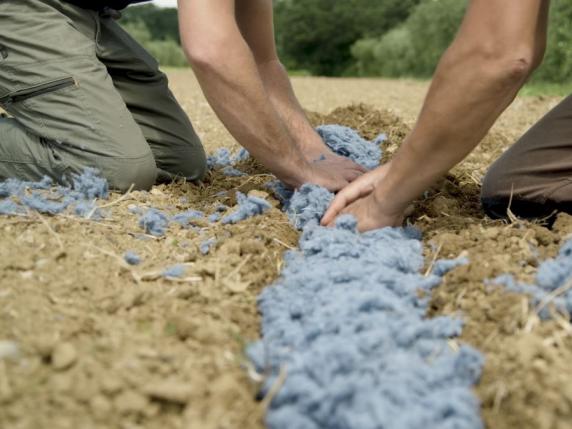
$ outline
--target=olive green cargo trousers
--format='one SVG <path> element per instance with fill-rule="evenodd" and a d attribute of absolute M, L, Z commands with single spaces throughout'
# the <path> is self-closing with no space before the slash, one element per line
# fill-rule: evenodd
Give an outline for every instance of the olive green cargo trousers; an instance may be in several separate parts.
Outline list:
<path fill-rule="evenodd" d="M 191 180 L 201 180 L 206 170 L 204 150 L 188 118 L 169 90 L 166 76 L 159 70 L 157 62 L 107 14 L 84 9 L 56 0 L 1 0 L 0 5 L 0 105 L 11 117 L 0 118 L 0 180 L 12 177 L 35 181 L 46 175 L 61 183 L 71 173 L 81 172 L 85 167 L 98 168 L 114 189 L 125 190 L 133 184 L 136 189 L 147 189 L 158 181 L 167 181 L 179 176 Z"/>

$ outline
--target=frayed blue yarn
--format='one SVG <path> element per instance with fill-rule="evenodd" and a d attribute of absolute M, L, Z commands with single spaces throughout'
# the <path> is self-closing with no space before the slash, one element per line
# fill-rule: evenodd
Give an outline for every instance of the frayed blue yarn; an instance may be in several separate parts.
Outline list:
<path fill-rule="evenodd" d="M 136 253 L 133 251 L 126 251 L 123 257 L 126 262 L 130 265 L 131 265 L 135 266 L 140 264 L 142 260 L 140 256 Z"/>
<path fill-rule="evenodd" d="M 432 273 L 438 276 L 442 277 L 450 271 L 457 267 L 469 264 L 469 259 L 464 256 L 449 260 L 445 259 L 440 259 L 435 262 L 432 269 Z"/>
<path fill-rule="evenodd" d="M 154 208 L 149 208 L 139 219 L 139 226 L 144 229 L 145 232 L 154 236 L 163 236 L 168 228 L 170 222 L 170 218 L 163 212 L 159 210 Z"/>
<path fill-rule="evenodd" d="M 199 251 L 204 255 L 208 254 L 212 248 L 216 245 L 217 241 L 216 238 L 210 238 L 200 243 L 199 247 Z"/>
<path fill-rule="evenodd" d="M 179 264 L 166 268 L 161 274 L 161 276 L 167 278 L 181 278 L 185 275 L 186 271 L 186 267 L 183 265 Z"/>
<path fill-rule="evenodd" d="M 274 180 L 269 182 L 264 186 L 269 190 L 270 190 L 279 202 L 284 205 L 293 197 L 294 191 L 278 180 Z"/>
<path fill-rule="evenodd" d="M 184 227 L 188 227 L 190 223 L 194 220 L 203 219 L 206 215 L 201 211 L 191 209 L 177 214 L 171 217 L 171 221 L 179 224 Z"/>
<path fill-rule="evenodd" d="M 247 174 L 231 166 L 227 166 L 222 169 L 223 174 L 228 177 L 242 177 L 247 175 Z"/>
<path fill-rule="evenodd" d="M 62 213 L 69 208 L 73 208 L 73 213 L 78 216 L 85 217 L 89 216 L 94 219 L 99 219 L 103 217 L 102 212 L 96 207 L 95 198 L 106 199 L 109 195 L 108 185 L 105 178 L 100 177 L 98 169 L 87 168 L 80 174 L 72 174 L 70 186 L 55 186 L 50 178 L 44 177 L 40 182 L 32 182 L 10 179 L 0 183 L 0 208 L 0 214 L 11 215 L 25 215 L 28 210 L 36 211 L 40 213 L 55 215 Z"/>
<path fill-rule="evenodd" d="M 511 275 L 506 274 L 498 277 L 492 281 L 493 284 L 504 285 L 508 290 L 520 293 L 525 293 L 531 296 L 531 304 L 534 306 L 547 302 L 550 294 L 560 288 L 563 288 L 567 283 L 572 281 L 572 240 L 568 240 L 562 246 L 556 258 L 547 260 L 540 264 L 535 279 L 535 284 L 528 284 L 518 283 L 515 278 Z M 547 319 L 551 317 L 551 306 L 554 306 L 555 309 L 568 315 L 572 315 L 572 289 L 568 289 L 550 300 L 550 305 L 544 305 L 538 315 L 543 319 Z"/>
<path fill-rule="evenodd" d="M 351 128 L 339 125 L 323 125 L 316 128 L 318 133 L 330 148 L 333 151 L 339 155 L 345 156 L 357 163 L 368 169 L 372 169 L 378 166 L 381 158 L 381 149 L 379 146 L 380 141 L 378 136 L 376 144 L 362 138 L 356 131 Z"/>
<path fill-rule="evenodd" d="M 247 160 L 250 156 L 248 151 L 246 149 L 242 148 L 233 156 L 230 151 L 226 148 L 220 148 L 215 152 L 211 155 L 207 157 L 207 167 L 210 169 L 231 166 L 241 161 Z"/>
<path fill-rule="evenodd" d="M 236 196 L 238 208 L 234 212 L 222 218 L 222 224 L 234 224 L 246 219 L 263 213 L 271 208 L 271 204 L 263 198 L 255 196 L 245 195 L 237 191 Z"/>
<path fill-rule="evenodd" d="M 448 339 L 460 335 L 462 321 L 449 317 L 425 318 L 431 289 L 438 285 L 444 272 L 467 262 L 463 257 L 453 261 L 438 260 L 429 276 L 419 273 L 424 263 L 420 232 L 412 228 L 386 228 L 361 234 L 356 231 L 356 220 L 350 216 L 338 217 L 335 228 L 320 227 L 318 222 L 334 196 L 317 185 L 305 185 L 289 196 L 280 185 L 272 185 L 274 193 L 284 196 L 283 206 L 293 224 L 303 230 L 298 251 L 288 251 L 280 278 L 259 295 L 258 304 L 262 317 L 262 340 L 249 346 L 246 352 L 260 372 L 272 374 L 264 382 L 263 393 L 268 393 L 283 370 L 286 375 L 284 383 L 272 401 L 266 416 L 269 429 L 377 429 L 381 428 L 402 429 L 482 429 L 479 402 L 472 392 L 472 386 L 478 381 L 483 363 L 483 356 L 471 347 L 461 346 L 457 352 L 448 347 Z M 361 152 L 353 158 L 368 168 L 376 167 L 379 158 L 369 163 Z M 323 137 L 337 142 L 351 134 L 345 130 L 339 139 L 322 132 Z M 343 155 L 349 156 L 354 146 L 350 144 Z"/>
<path fill-rule="evenodd" d="M 215 212 L 208 216 L 208 220 L 212 223 L 218 222 L 221 218 L 222 217 L 221 213 L 217 212 Z"/>

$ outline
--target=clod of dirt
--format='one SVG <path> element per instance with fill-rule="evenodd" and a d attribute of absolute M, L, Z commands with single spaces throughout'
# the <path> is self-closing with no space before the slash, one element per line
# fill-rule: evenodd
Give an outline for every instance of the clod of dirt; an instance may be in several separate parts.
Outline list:
<path fill-rule="evenodd" d="M 69 368 L 75 364 L 78 358 L 77 352 L 74 346 L 70 343 L 65 342 L 56 345 L 52 353 L 51 358 L 51 363 L 54 369 L 59 370 L 65 370 Z"/>
<path fill-rule="evenodd" d="M 191 397 L 193 391 L 190 385 L 186 383 L 182 383 L 176 380 L 167 380 L 160 382 L 151 384 L 143 388 L 143 392 L 152 399 L 171 403 L 185 405 Z"/>
<path fill-rule="evenodd" d="M 121 414 L 135 414 L 139 415 L 143 414 L 145 410 L 148 406 L 148 401 L 146 397 L 138 392 L 129 390 L 121 393 L 114 399 L 114 409 Z"/>
<path fill-rule="evenodd" d="M 20 355 L 20 351 L 17 343 L 13 341 L 4 340 L 0 340 L 0 360 L 5 359 L 16 359 Z"/>

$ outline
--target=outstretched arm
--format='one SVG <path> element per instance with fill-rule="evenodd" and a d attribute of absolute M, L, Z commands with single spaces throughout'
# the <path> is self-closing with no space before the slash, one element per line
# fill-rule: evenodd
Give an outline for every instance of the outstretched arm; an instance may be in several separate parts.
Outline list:
<path fill-rule="evenodd" d="M 192 65 L 203 92 L 216 114 L 239 143 L 248 149 L 250 153 L 279 178 L 290 186 L 297 187 L 306 182 L 318 183 L 332 190 L 339 189 L 347 184 L 348 180 L 307 161 L 270 100 L 261 78 L 252 52 L 238 28 L 235 13 L 235 0 L 179 0 L 179 14 L 181 34 L 184 49 Z"/>
<path fill-rule="evenodd" d="M 330 224 L 341 210 L 356 215 L 361 230 L 401 225 L 405 208 L 435 181 L 473 150 L 501 114 L 511 103 L 532 72 L 541 62 L 545 46 L 549 0 L 471 0 L 463 22 L 455 40 L 441 58 L 416 125 L 390 163 L 356 181 L 340 192 L 323 219 L 323 224 Z"/>
<path fill-rule="evenodd" d="M 296 143 L 310 162 L 326 157 L 325 161 L 347 179 L 352 180 L 365 171 L 362 167 L 343 157 L 337 156 L 329 150 L 307 119 L 306 115 L 295 94 L 286 70 L 277 56 L 273 23 L 273 13 L 272 0 L 251 0 L 238 3 L 236 13 L 237 22 L 243 36 L 252 51 L 261 79 L 272 104 L 280 116 Z"/>

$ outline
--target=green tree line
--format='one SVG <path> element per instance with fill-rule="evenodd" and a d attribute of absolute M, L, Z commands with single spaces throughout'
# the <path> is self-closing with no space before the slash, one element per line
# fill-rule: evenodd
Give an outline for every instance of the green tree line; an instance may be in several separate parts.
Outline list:
<path fill-rule="evenodd" d="M 316 75 L 333 76 L 371 76 L 427 78 L 431 76 L 443 52 L 453 39 L 459 26 L 467 4 L 467 0 L 274 0 L 276 40 L 281 59 L 290 70 L 303 71 Z M 163 66 L 186 66 L 187 62 L 180 46 L 176 10 L 159 8 L 151 5 L 126 8 L 121 24 L 156 57 Z M 537 81 L 559 83 L 572 82 L 572 2 L 568 0 L 552 0 L 547 48 L 544 63 L 532 78 Z"/>

